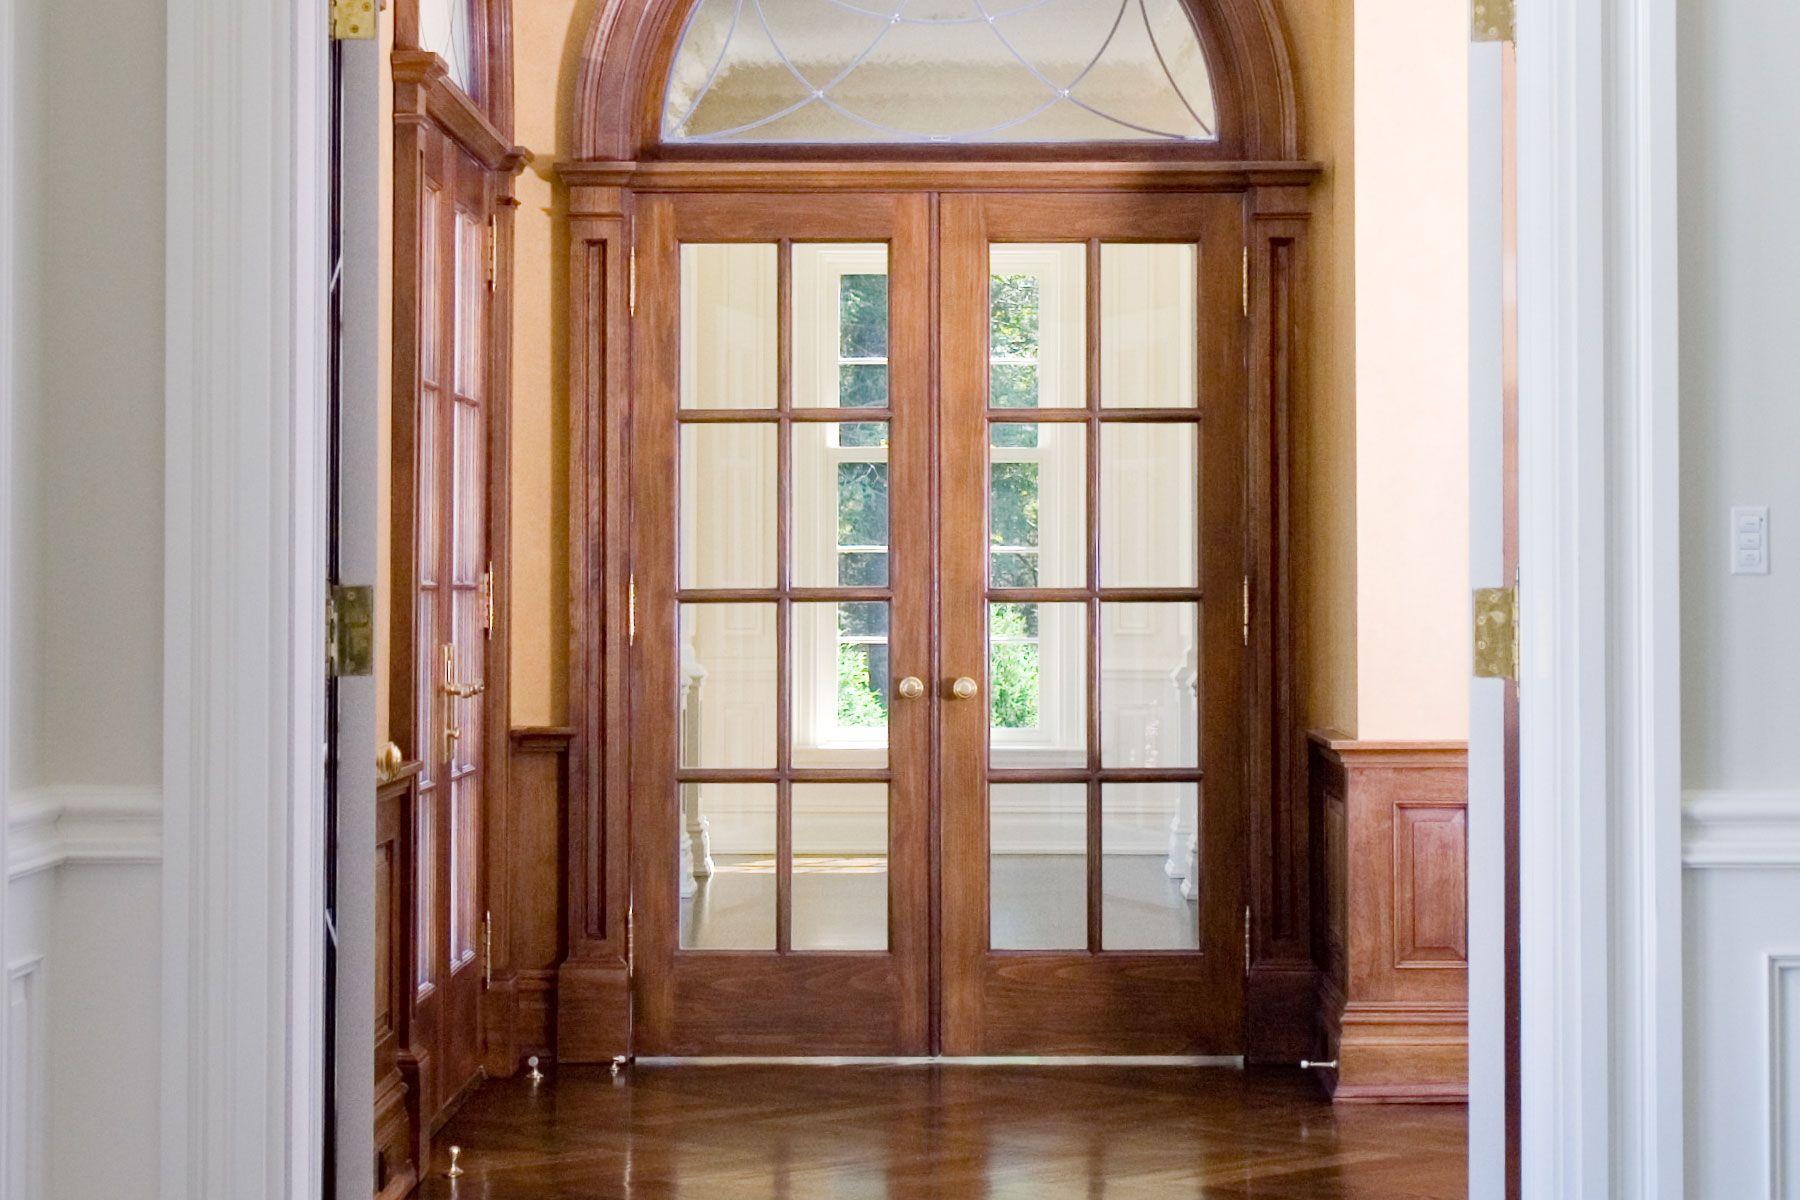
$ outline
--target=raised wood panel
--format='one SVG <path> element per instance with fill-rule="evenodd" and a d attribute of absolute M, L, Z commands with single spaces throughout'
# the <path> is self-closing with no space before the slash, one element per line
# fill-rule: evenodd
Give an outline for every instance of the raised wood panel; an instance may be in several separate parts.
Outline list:
<path fill-rule="evenodd" d="M 1429 1102 L 1457 1100 L 1466 1096 L 1466 903 L 1466 748 L 1460 744 L 1358 742 L 1315 733 L 1309 741 L 1308 792 L 1313 832 L 1314 884 L 1323 891 L 1313 915 L 1313 947 L 1319 968 L 1317 1054 L 1339 1065 L 1322 1075 L 1337 1101 Z"/>
<path fill-rule="evenodd" d="M 1399 802 L 1394 805 L 1394 860 L 1395 966 L 1399 968 L 1422 966 L 1467 966 L 1466 864 L 1466 807 L 1461 804 Z"/>
<path fill-rule="evenodd" d="M 495 803 L 503 811 L 507 840 L 503 872 L 490 864 L 494 957 L 484 1008 L 485 1066 L 490 1076 L 508 1076 L 519 1070 L 529 1056 L 549 1058 L 556 1054 L 555 1005 L 557 967 L 565 952 L 563 872 L 567 846 L 565 817 L 568 794 L 568 751 L 573 731 L 558 727 L 520 727 L 509 731 L 507 790 Z"/>

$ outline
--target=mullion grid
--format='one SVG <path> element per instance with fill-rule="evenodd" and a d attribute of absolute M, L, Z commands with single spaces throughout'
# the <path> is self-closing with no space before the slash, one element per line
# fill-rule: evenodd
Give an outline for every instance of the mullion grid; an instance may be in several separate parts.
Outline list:
<path fill-rule="evenodd" d="M 1080 783 L 1086 785 L 1086 953 L 1102 953 L 1103 839 L 1103 786 L 1110 783 L 1202 783 L 1203 767 L 1162 769 L 1104 767 L 1102 757 L 1102 605 L 1109 602 L 1189 602 L 1202 612 L 1202 587 L 1103 587 L 1101 583 L 1101 433 L 1104 425 L 1138 423 L 1200 426 L 1199 404 L 1191 408 L 1103 408 L 1101 394 L 1101 240 L 1093 237 L 1085 242 L 1084 403 L 1080 408 L 986 408 L 988 436 L 984 439 L 991 469 L 994 425 L 1055 423 L 1084 425 L 1085 553 L 1085 581 L 1082 587 L 985 588 L 988 622 L 995 603 L 1081 603 L 1087 622 L 1083 669 L 1086 677 L 1085 766 L 1078 768 L 994 768 L 991 726 L 987 746 L 987 786 L 1014 783 Z M 1203 521 L 1195 520 L 1195 568 L 1198 581 Z M 984 572 L 991 581 L 992 547 L 984 544 Z M 1196 621 L 1196 636 L 1204 631 L 1204 617 Z"/>
<path fill-rule="evenodd" d="M 855 410 L 855 421 L 846 420 L 844 408 L 797 408 L 793 402 L 792 239 L 777 240 L 777 401 L 775 409 L 710 409 L 677 407 L 676 426 L 773 423 L 777 428 L 777 574 L 774 588 L 688 588 L 676 583 L 676 604 L 772 603 L 776 610 L 777 724 L 776 767 L 772 770 L 676 766 L 676 783 L 773 783 L 776 789 L 776 955 L 792 953 L 792 796 L 795 783 L 867 783 L 891 786 L 893 775 L 891 751 L 886 769 L 869 770 L 793 766 L 793 604 L 802 603 L 880 602 L 886 605 L 892 627 L 894 552 L 890 530 L 888 550 L 888 585 L 881 587 L 796 587 L 793 583 L 792 509 L 793 503 L 793 424 L 891 422 L 892 406 Z"/>

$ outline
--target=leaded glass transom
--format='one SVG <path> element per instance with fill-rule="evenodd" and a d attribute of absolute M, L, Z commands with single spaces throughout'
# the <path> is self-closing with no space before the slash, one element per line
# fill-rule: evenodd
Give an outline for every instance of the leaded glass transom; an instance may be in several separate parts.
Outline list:
<path fill-rule="evenodd" d="M 1206 55 L 1183 0 L 700 0 L 689 19 L 671 69 L 661 120 L 666 143 L 791 143 L 1209 141 L 1216 137 L 1215 105 Z"/>
<path fill-rule="evenodd" d="M 478 98 L 479 88 L 475 70 L 475 39 L 474 0 L 419 0 L 419 48 L 436 53 L 447 65 L 450 80 L 472 98 Z"/>

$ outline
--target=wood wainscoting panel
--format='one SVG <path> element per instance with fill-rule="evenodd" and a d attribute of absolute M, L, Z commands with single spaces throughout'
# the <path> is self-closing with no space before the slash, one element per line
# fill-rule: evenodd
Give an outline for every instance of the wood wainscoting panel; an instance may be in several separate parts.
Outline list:
<path fill-rule="evenodd" d="M 376 1194 L 381 1200 L 408 1195 L 419 1179 L 419 1163 L 426 1161 L 416 1053 L 412 1045 L 415 884 L 414 842 L 419 764 L 414 762 L 378 785 L 376 834 L 376 961 L 375 1102 Z"/>
<path fill-rule="evenodd" d="M 1308 795 L 1314 851 L 1314 956 L 1319 968 L 1318 1015 L 1324 1060 L 1337 1062 L 1336 1070 L 1321 1069 L 1323 1082 L 1337 1101 L 1460 1102 L 1467 1097 L 1467 758 L 1466 743 L 1363 742 L 1314 733 L 1309 742 Z"/>
<path fill-rule="evenodd" d="M 511 731 L 506 795 L 495 798 L 504 809 L 508 848 L 504 877 L 490 876 L 490 915 L 494 924 L 492 976 L 484 1012 L 485 1066 L 491 1076 L 511 1076 L 533 1055 L 548 1060 L 556 1055 L 556 978 L 566 947 L 564 908 L 570 729 L 558 727 L 515 727 Z"/>

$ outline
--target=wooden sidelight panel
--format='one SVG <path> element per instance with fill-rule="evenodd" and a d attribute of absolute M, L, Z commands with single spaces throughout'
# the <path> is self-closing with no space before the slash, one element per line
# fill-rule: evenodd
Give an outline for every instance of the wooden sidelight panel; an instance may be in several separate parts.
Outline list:
<path fill-rule="evenodd" d="M 1463 743 L 1374 743 L 1314 735 L 1310 741 L 1310 800 L 1319 901 L 1313 934 L 1319 965 L 1319 1036 L 1338 1069 L 1323 1074 L 1337 1101 L 1461 1101 L 1467 1097 L 1467 947 L 1466 840 L 1467 750 Z"/>
<path fill-rule="evenodd" d="M 506 593 L 492 566 L 504 556 L 504 497 L 507 412 L 506 363 L 511 180 L 524 161 L 474 102 L 449 80 L 445 62 L 425 50 L 395 51 L 395 237 L 390 736 L 417 768 L 410 845 L 410 959 L 404 973 L 412 995 L 401 1060 L 410 1064 L 423 1139 L 441 1123 L 478 1077 L 483 1060 L 482 1016 L 489 965 L 484 843 L 493 839 L 491 789 L 505 767 L 504 633 L 498 620 Z"/>

